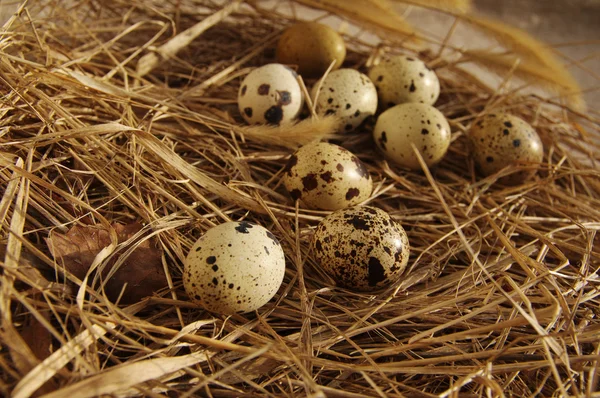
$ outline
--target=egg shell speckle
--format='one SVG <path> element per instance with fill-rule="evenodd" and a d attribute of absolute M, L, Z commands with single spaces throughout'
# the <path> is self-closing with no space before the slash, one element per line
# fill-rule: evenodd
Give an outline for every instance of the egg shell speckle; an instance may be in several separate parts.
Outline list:
<path fill-rule="evenodd" d="M 293 25 L 286 29 L 280 38 L 277 45 L 276 54 L 277 61 L 284 64 L 297 65 L 298 69 L 298 73 L 305 77 L 321 77 L 333 61 L 335 61 L 334 70 L 339 68 L 342 64 L 346 55 L 346 48 L 343 38 L 334 30 L 330 27 L 316 22 L 302 22 Z"/>
<path fill-rule="evenodd" d="M 401 55 L 382 60 L 379 64 L 371 68 L 368 75 L 375 85 L 378 92 L 380 104 L 384 107 L 390 107 L 397 104 L 413 102 L 422 103 L 433 105 L 438 99 L 440 92 L 440 87 L 439 80 L 435 72 L 430 69 L 420 60 L 416 58 L 408 56 Z"/>
<path fill-rule="evenodd" d="M 295 200 L 300 199 L 307 207 L 327 210 L 336 210 L 355 205 L 369 198 L 373 188 L 372 179 L 365 166 L 354 154 L 342 147 L 328 143 L 321 142 L 307 144 L 296 151 L 290 158 L 286 166 L 283 177 L 283 182 L 291 197 Z"/>
<path fill-rule="evenodd" d="M 328 74 L 325 79 L 318 82 L 314 85 L 311 91 L 311 97 L 314 101 L 316 97 L 315 108 L 316 112 L 319 116 L 323 116 L 333 114 L 341 118 L 341 122 L 338 129 L 339 132 L 348 132 L 357 128 L 367 117 L 376 114 L 378 99 L 375 87 L 369 78 L 365 75 L 353 69 L 339 69 Z"/>
<path fill-rule="evenodd" d="M 448 122 L 442 113 L 430 105 L 418 103 L 407 103 L 395 106 L 387 110 L 380 115 L 373 131 L 373 135 L 375 142 L 386 158 L 403 167 L 415 170 L 421 169 L 418 159 L 412 148 L 411 144 L 415 145 L 428 166 L 432 166 L 438 163 L 445 155 L 449 147 L 451 138 L 451 132 Z"/>
<path fill-rule="evenodd" d="M 313 243 L 316 259 L 325 272 L 333 278 L 338 285 L 351 289 L 366 291 L 376 290 L 389 285 L 397 281 L 408 263 L 409 255 L 409 241 L 406 233 L 400 224 L 392 219 L 390 215 L 381 209 L 366 206 L 362 207 L 358 206 L 333 212 L 321 221 L 314 234 Z"/>
<path fill-rule="evenodd" d="M 245 121 L 250 124 L 270 124 L 277 125 L 294 120 L 301 111 L 304 103 L 304 98 L 299 84 L 297 80 L 297 74 L 290 68 L 280 64 L 268 64 L 251 71 L 242 82 L 238 94 L 238 108 Z"/>
<path fill-rule="evenodd" d="M 183 282 L 185 290 L 190 298 L 210 311 L 223 314 L 232 314 L 238 312 L 247 312 L 255 310 L 267 303 L 276 293 L 282 283 L 285 271 L 285 257 L 281 245 L 270 231 L 258 225 L 243 221 L 244 222 L 226 222 L 210 229 L 193 245 L 184 263 Z"/>
<path fill-rule="evenodd" d="M 539 136 L 532 126 L 522 119 L 513 115 L 502 113 L 493 113 L 485 115 L 473 123 L 469 135 L 471 146 L 471 152 L 480 171 L 487 176 L 495 173 L 510 165 L 540 163 L 543 159 L 543 145 Z M 503 178 L 503 183 L 514 184 L 521 183 L 535 174 L 536 170 L 522 170 Z"/>

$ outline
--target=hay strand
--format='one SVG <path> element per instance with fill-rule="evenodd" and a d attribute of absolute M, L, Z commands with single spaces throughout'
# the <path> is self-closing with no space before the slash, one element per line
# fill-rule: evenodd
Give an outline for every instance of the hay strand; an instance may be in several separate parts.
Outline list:
<path fill-rule="evenodd" d="M 506 57 L 502 55 L 475 51 L 475 55 L 479 56 L 479 60 L 488 65 L 494 65 L 499 67 L 506 66 L 507 63 L 513 65 L 515 60 L 520 60 L 517 70 L 527 77 L 533 77 L 534 81 L 541 81 L 545 84 L 550 84 L 557 88 L 566 99 L 577 109 L 584 109 L 584 103 L 581 95 L 582 91 L 577 82 L 561 61 L 557 57 L 554 51 L 547 45 L 541 42 L 522 30 L 491 19 L 480 16 L 465 15 L 460 17 L 467 21 L 478 29 L 494 38 L 512 53 L 513 57 Z"/>
<path fill-rule="evenodd" d="M 155 52 L 149 53 L 140 58 L 137 65 L 137 72 L 139 77 L 143 77 L 154 69 L 159 63 L 168 60 L 182 49 L 186 47 L 206 30 L 218 23 L 237 10 L 242 0 L 234 0 L 217 12 L 199 22 L 192 27 L 180 33 L 155 50 Z"/>
<path fill-rule="evenodd" d="M 393 0 L 394 2 L 407 4 L 431 9 L 436 10 L 440 10 L 448 12 L 453 12 L 466 13 L 472 10 L 472 0 Z"/>
<path fill-rule="evenodd" d="M 578 84 L 572 75 L 566 72 L 561 74 L 555 69 L 535 63 L 524 61 L 519 58 L 510 55 L 491 52 L 483 50 L 469 50 L 464 52 L 464 57 L 468 60 L 476 62 L 479 65 L 499 73 L 505 73 L 510 71 L 527 82 L 531 82 L 540 86 L 546 86 L 557 91 L 566 101 L 572 105 L 574 109 L 581 111 L 585 109 L 585 103 L 582 97 L 582 91 Z"/>
<path fill-rule="evenodd" d="M 402 38 L 411 37 L 415 36 L 415 31 L 392 7 L 386 0 L 350 0 L 342 2 L 331 0 L 299 0 L 298 2 L 308 6 L 325 10 L 333 14 L 345 17 L 364 26 L 366 26 L 373 30 L 393 34 Z"/>

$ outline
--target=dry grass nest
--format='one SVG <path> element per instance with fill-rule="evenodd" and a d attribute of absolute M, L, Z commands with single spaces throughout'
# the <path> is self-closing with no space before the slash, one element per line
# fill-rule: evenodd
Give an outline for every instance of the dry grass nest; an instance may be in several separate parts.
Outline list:
<path fill-rule="evenodd" d="M 239 82 L 253 67 L 273 61 L 275 39 L 294 18 L 253 4 L 221 7 L 209 2 L 143 1 L 66 2 L 43 0 L 25 6 L 10 20 L 0 38 L 0 151 L 2 190 L 0 209 L 2 253 L 0 387 L 1 395 L 63 397 L 118 396 L 368 396 L 577 396 L 598 394 L 600 237 L 599 120 L 594 113 L 580 113 L 557 100 L 505 89 L 492 89 L 460 67 L 461 63 L 427 50 L 417 52 L 405 40 L 390 34 L 377 48 L 355 36 L 345 35 L 349 52 L 344 66 L 363 70 L 382 53 L 411 53 L 425 60 L 439 74 L 443 93 L 436 106 L 449 120 L 454 134 L 449 152 L 438 167 L 413 173 L 388 164 L 376 153 L 369 122 L 360 131 L 342 136 L 331 133 L 332 121 L 306 118 L 294 127 L 245 127 L 235 104 Z M 376 185 L 368 204 L 386 210 L 406 228 L 411 244 L 411 259 L 404 277 L 386 290 L 368 294 L 340 288 L 315 263 L 310 247 L 312 232 L 326 213 L 296 206 L 282 188 L 280 176 L 293 147 L 321 137 L 340 143 L 364 161 Z M 208 228 L 229 220 L 249 220 L 273 231 L 285 249 L 287 265 L 284 283 L 273 300 L 257 312 L 226 317 L 208 313 L 188 300 L 181 282 L 183 261 L 190 247 Z M 499 174 L 482 179 L 472 165 L 465 135 L 476 116 L 501 108 L 534 124 L 545 145 L 545 157 L 534 179 L 517 186 L 502 185 Z M 110 301 L 106 288 L 115 266 L 128 267 L 141 276 L 149 262 L 167 275 L 164 287 L 155 291 L 134 279 Z M 181 32 L 212 15 L 211 27 L 168 59 L 160 59 L 142 74 L 139 61 Z M 65 236 L 80 266 L 87 252 L 89 263 L 79 275 L 49 245 L 53 234 Z M 126 304 L 130 288 L 149 297 Z"/>

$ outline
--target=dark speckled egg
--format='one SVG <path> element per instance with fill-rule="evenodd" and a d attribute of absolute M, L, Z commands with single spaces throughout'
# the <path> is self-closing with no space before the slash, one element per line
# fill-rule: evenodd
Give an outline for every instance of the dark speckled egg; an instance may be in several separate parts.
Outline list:
<path fill-rule="evenodd" d="M 330 143 L 319 142 L 305 145 L 299 149 L 290 157 L 283 176 L 284 185 L 294 200 L 299 200 L 308 207 L 326 210 L 336 210 L 356 205 L 364 201 L 370 197 L 373 187 L 372 179 L 363 163 L 353 154 L 344 148 Z"/>
<path fill-rule="evenodd" d="M 304 97 L 297 79 L 297 74 L 291 69 L 283 65 L 273 63 L 256 68 L 245 77 L 241 84 L 238 94 L 238 108 L 245 121 L 250 124 L 266 124 L 277 125 L 291 121 L 296 118 L 303 108 Z"/>
<path fill-rule="evenodd" d="M 187 294 L 194 301 L 210 311 L 225 314 L 254 311 L 268 302 L 276 293 L 282 283 L 285 271 L 285 258 L 281 245 L 272 233 L 263 227 L 247 222 L 226 222 L 210 229 L 193 245 L 184 263 L 183 283 Z"/>
<path fill-rule="evenodd" d="M 484 116 L 474 122 L 468 135 L 471 143 L 471 152 L 480 172 L 487 176 L 498 172 L 508 166 L 514 165 L 535 166 L 543 161 L 543 145 L 539 136 L 532 126 L 519 117 L 503 113 L 491 113 Z M 527 167 L 502 179 L 503 183 L 514 184 L 521 183 L 531 177 L 536 172 L 535 168 Z"/>
<path fill-rule="evenodd" d="M 337 211 L 324 218 L 316 229 L 313 240 L 315 256 L 320 265 L 336 282 L 339 286 L 362 291 L 376 290 L 389 285 L 398 280 L 405 268 L 409 258 L 409 242 L 406 232 L 400 224 L 392 219 L 389 214 L 378 208 L 363 206 L 358 206 Z"/>

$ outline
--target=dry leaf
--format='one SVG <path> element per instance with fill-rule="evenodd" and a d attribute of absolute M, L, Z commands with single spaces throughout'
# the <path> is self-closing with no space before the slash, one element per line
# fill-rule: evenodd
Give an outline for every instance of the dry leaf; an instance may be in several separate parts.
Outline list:
<path fill-rule="evenodd" d="M 26 314 L 20 332 L 13 328 L 6 328 L 0 336 L 11 342 L 7 346 L 12 360 L 17 370 L 22 374 L 26 374 L 40 362 L 47 358 L 52 352 L 52 333 L 31 314 Z M 18 265 L 17 275 L 20 277 L 15 280 L 14 287 L 20 291 L 37 291 L 31 297 L 37 300 L 41 299 L 40 294 L 37 289 L 52 289 L 60 292 L 60 284 L 49 282 L 42 274 L 39 269 L 44 267 L 40 260 L 25 248 L 22 249 L 16 261 Z M 39 396 L 56 390 L 58 386 L 54 380 L 48 380 L 35 389 L 32 396 Z M 5 261 L 6 257 L 12 255 L 7 252 L 7 246 L 3 244 L 0 247 L 0 261 Z M 40 314 L 45 320 L 50 321 L 50 314 L 48 310 L 40 310 Z"/>
<path fill-rule="evenodd" d="M 19 369 L 28 371 L 32 369 L 32 364 L 42 361 L 52 354 L 52 335 L 49 330 L 32 315 L 28 314 L 22 329 L 19 334 L 21 339 L 29 348 L 24 351 L 19 351 L 11 350 L 11 357 Z M 49 393 L 59 388 L 54 380 L 48 380 L 37 389 L 33 395 L 34 397 Z M 49 311 L 40 311 L 42 316 L 49 321 Z M 29 357 L 26 360 L 25 356 Z"/>
<path fill-rule="evenodd" d="M 118 298 L 125 284 L 128 284 L 121 299 L 122 304 L 136 302 L 158 290 L 168 286 L 161 261 L 162 253 L 150 240 L 145 240 L 132 251 L 106 283 L 104 289 L 108 298 L 114 301 Z M 51 232 L 46 242 L 55 260 L 65 267 L 65 269 L 80 279 L 84 278 L 97 254 L 111 243 L 109 231 L 103 227 L 95 226 L 74 226 L 65 234 Z M 125 225 L 114 222 L 112 226 L 117 234 L 118 242 L 122 243 L 128 240 L 141 230 L 142 225 L 135 223 Z M 102 276 L 105 277 L 110 273 L 119 255 L 113 255 L 108 263 L 103 267 Z"/>
<path fill-rule="evenodd" d="M 52 340 L 52 335 L 41 322 L 31 315 L 26 322 L 20 334 L 24 341 L 27 343 L 35 357 L 41 361 L 48 357 L 52 352 L 51 348 Z M 46 312 L 41 313 L 47 321 L 49 318 L 48 313 Z"/>
<path fill-rule="evenodd" d="M 24 325 L 18 336 L 22 343 L 27 344 L 21 346 L 21 350 L 10 349 L 11 358 L 15 365 L 23 374 L 27 374 L 36 364 L 45 359 L 51 354 L 52 334 L 32 315 L 28 315 Z M 36 389 L 32 396 L 36 397 L 56 390 L 58 386 L 54 380 L 47 380 Z M 41 314 L 47 319 L 47 313 Z"/>

